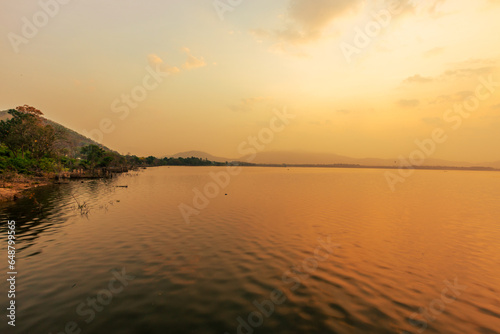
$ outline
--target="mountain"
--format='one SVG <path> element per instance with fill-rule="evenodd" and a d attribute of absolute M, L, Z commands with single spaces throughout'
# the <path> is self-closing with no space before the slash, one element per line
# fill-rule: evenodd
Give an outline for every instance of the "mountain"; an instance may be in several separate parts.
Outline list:
<path fill-rule="evenodd" d="M 232 159 L 221 157 L 214 156 L 208 153 L 200 151 L 186 151 L 188 152 L 183 152 L 170 156 L 170 157 L 174 158 L 178 158 L 182 157 L 183 158 L 196 157 L 202 159 L 207 159 L 211 161 L 218 162 L 230 162 L 234 160 L 235 159 Z"/>
<path fill-rule="evenodd" d="M 360 162 L 356 159 L 335 154 L 323 153 L 301 152 L 289 151 L 271 151 L 267 152 L 259 152 L 252 160 L 252 156 L 246 155 L 237 160 L 261 164 L 322 164 L 320 165 L 329 164 L 359 164 Z"/>
<path fill-rule="evenodd" d="M 189 151 L 176 154 L 170 157 L 196 157 L 218 162 L 226 162 L 237 161 L 258 164 L 268 164 L 311 165 L 324 165 L 343 164 L 367 166 L 399 166 L 398 159 L 360 158 L 356 158 L 328 153 L 320 153 L 293 151 L 270 151 L 257 153 L 255 157 L 249 155 L 241 157 L 237 159 L 232 159 L 214 156 L 208 153 L 200 151 Z M 459 167 L 485 167 L 500 168 L 500 161 L 484 163 L 472 163 L 460 161 L 451 161 L 439 159 L 427 158 L 422 166 Z"/>
<path fill-rule="evenodd" d="M 72 130 L 60 124 L 53 121 L 47 119 L 42 117 L 46 124 L 50 125 L 58 132 L 62 135 L 64 139 L 56 143 L 56 149 L 68 149 L 68 155 L 72 157 L 80 157 L 80 148 L 84 146 L 91 145 L 96 145 L 100 147 L 106 151 L 113 152 L 112 150 Z M 12 116 L 5 110 L 0 112 L 0 120 L 9 120 Z"/>
<path fill-rule="evenodd" d="M 498 169 L 500 169 L 500 161 L 495 161 L 497 162 L 485 162 L 487 163 L 476 164 L 477 166 L 481 166 L 492 167 Z"/>
<path fill-rule="evenodd" d="M 307 164 L 316 165 L 339 164 L 346 164 L 368 166 L 399 166 L 398 159 L 359 158 L 354 158 L 335 154 L 325 153 L 298 152 L 294 151 L 271 151 L 269 152 L 260 152 L 253 158 L 250 156 L 244 156 L 237 160 L 242 161 L 260 164 Z M 486 163 L 480 163 L 480 164 L 465 162 L 450 161 L 439 159 L 427 158 L 422 166 L 435 166 L 458 167 L 487 167 L 500 168 L 500 162 Z"/>

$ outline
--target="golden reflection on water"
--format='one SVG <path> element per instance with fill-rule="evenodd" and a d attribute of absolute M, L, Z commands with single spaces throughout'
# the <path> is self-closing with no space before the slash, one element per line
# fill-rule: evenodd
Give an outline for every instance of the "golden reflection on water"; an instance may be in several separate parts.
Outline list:
<path fill-rule="evenodd" d="M 145 326 L 155 333 L 171 327 L 184 331 L 211 333 L 236 332 L 238 316 L 244 318 L 255 310 L 253 301 L 268 298 L 273 289 L 281 289 L 288 300 L 257 330 L 261 333 L 321 332 L 356 333 L 415 333 L 425 325 L 427 333 L 492 333 L 500 327 L 500 205 L 500 172 L 418 171 L 392 192 L 386 182 L 383 170 L 371 169 L 269 168 L 244 168 L 242 174 L 231 177 L 229 185 L 186 223 L 179 210 L 179 204 L 193 205 L 194 189 L 202 189 L 211 181 L 210 172 L 221 173 L 225 168 L 200 168 L 172 167 L 148 169 L 135 177 L 122 176 L 109 182 L 96 181 L 62 187 L 39 196 L 39 201 L 50 208 L 38 222 L 28 216 L 20 241 L 31 250 L 20 254 L 27 279 L 19 294 L 25 308 L 20 310 L 26 319 L 37 319 L 48 308 L 54 310 L 41 328 L 39 322 L 26 320 L 22 329 L 55 331 L 60 327 L 61 317 L 74 317 L 74 303 L 85 299 L 109 280 L 109 269 L 125 267 L 137 277 L 106 313 L 87 326 L 87 333 L 104 329 L 108 332 L 137 333 Z M 320 241 L 328 237 L 339 246 L 326 261 L 320 261 L 315 270 L 305 271 L 301 264 L 313 255 Z M 432 307 L 441 306 L 443 290 L 455 283 L 466 288 L 440 312 L 432 313 Z M 72 208 L 72 194 L 92 207 L 89 217 L 78 216 Z M 299 268 L 300 288 L 290 289 L 294 284 L 282 278 L 293 267 Z M 10 209 L 8 216 L 19 215 L 30 208 L 24 202 Z M 129 188 L 115 188 L 126 184 Z"/>

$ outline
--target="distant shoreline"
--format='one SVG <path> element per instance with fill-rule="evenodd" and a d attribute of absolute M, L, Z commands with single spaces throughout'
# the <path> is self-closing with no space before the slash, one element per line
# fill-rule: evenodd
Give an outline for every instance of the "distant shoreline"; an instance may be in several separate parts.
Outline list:
<path fill-rule="evenodd" d="M 149 166 L 143 166 L 148 168 L 157 167 L 223 167 L 228 166 L 251 167 L 289 168 L 333 168 L 356 169 L 385 169 L 396 170 L 404 167 L 398 166 L 379 166 L 359 165 L 337 164 L 257 164 L 238 162 L 235 161 L 227 164 L 221 163 L 218 165 L 206 165 L 202 166 L 190 165 L 171 165 Z M 492 167 L 465 167 L 443 166 L 408 166 L 403 169 L 428 170 L 443 170 L 480 171 L 487 171 L 500 172 L 500 170 Z"/>
<path fill-rule="evenodd" d="M 500 169 L 496 169 L 492 167 L 464 167 L 442 166 L 407 166 L 403 167 L 399 166 L 381 166 L 355 165 L 333 164 L 269 164 L 256 164 L 252 165 L 245 165 L 242 167 L 275 167 L 288 168 L 292 167 L 299 168 L 334 168 L 357 169 L 389 169 L 393 170 L 402 169 L 429 170 L 451 170 L 474 171 L 500 171 Z"/>

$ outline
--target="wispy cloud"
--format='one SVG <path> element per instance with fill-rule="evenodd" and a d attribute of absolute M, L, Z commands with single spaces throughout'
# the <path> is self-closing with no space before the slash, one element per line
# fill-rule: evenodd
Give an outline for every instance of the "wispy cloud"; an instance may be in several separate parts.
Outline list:
<path fill-rule="evenodd" d="M 394 0 L 381 0 L 370 2 L 359 0 L 290 0 L 287 12 L 282 23 L 282 27 L 274 30 L 258 28 L 249 31 L 260 41 L 264 39 L 269 39 L 281 45 L 280 48 L 284 50 L 287 45 L 295 46 L 307 44 L 321 39 L 324 35 L 325 30 L 335 23 L 338 20 L 350 14 L 363 13 L 367 7 L 380 8 L 394 8 Z M 406 14 L 415 14 L 419 12 L 434 14 L 438 13 L 440 6 L 447 0 L 398 0 L 396 5 L 400 17 Z"/>
<path fill-rule="evenodd" d="M 417 99 L 401 99 L 396 102 L 397 105 L 404 108 L 415 108 L 420 105 L 420 101 Z"/>
<path fill-rule="evenodd" d="M 185 63 L 182 66 L 184 69 L 189 70 L 203 67 L 207 65 L 203 57 L 197 57 L 193 56 L 189 48 L 185 47 L 181 50 L 187 55 L 187 59 Z"/>
<path fill-rule="evenodd" d="M 363 5 L 364 1 L 360 0 L 290 0 L 287 11 L 282 17 L 283 19 L 280 26 L 273 29 L 266 29 L 258 28 L 249 30 L 259 44 L 267 41 L 271 43 L 269 51 L 273 53 L 290 55 L 302 58 L 308 57 L 308 53 L 303 50 L 304 46 L 319 40 L 323 37 L 325 32 L 337 19 L 341 18 L 344 14 L 358 10 Z"/>
<path fill-rule="evenodd" d="M 328 0 L 317 0 L 313 1 L 307 0 L 291 0 L 289 6 L 288 15 L 290 19 L 289 25 L 283 29 L 275 32 L 276 38 L 295 44 L 306 43 L 318 39 L 322 34 L 324 29 L 336 19 L 340 17 L 348 11 L 353 11 L 364 2 L 360 0 L 338 0 L 334 1 Z"/>
<path fill-rule="evenodd" d="M 452 94 L 440 95 L 431 101 L 430 100 L 430 104 L 437 104 L 448 103 L 459 102 L 464 100 L 468 97 L 474 94 L 474 92 L 470 91 L 461 91 L 454 94 Z"/>
<path fill-rule="evenodd" d="M 161 71 L 171 74 L 179 73 L 180 69 L 179 68 L 174 66 L 170 66 L 164 63 L 163 59 L 158 56 L 159 55 L 153 54 L 149 54 L 148 57 L 148 63 L 152 66 L 156 67 L 157 66 L 159 67 Z"/>
<path fill-rule="evenodd" d="M 494 73 L 497 69 L 497 61 L 493 59 L 472 59 L 454 65 L 440 74 L 434 77 L 426 77 L 419 74 L 416 74 L 403 80 L 403 84 L 423 84 L 435 81 L 446 81 L 483 76 Z"/>
<path fill-rule="evenodd" d="M 405 83 L 410 84 L 415 83 L 428 83 L 433 81 L 433 78 L 429 77 L 424 77 L 418 74 L 410 77 L 409 77 L 402 82 Z"/>
<path fill-rule="evenodd" d="M 423 53 L 423 56 L 427 58 L 436 56 L 442 54 L 445 50 L 445 48 L 443 47 L 436 47 L 434 48 L 429 50 Z"/>

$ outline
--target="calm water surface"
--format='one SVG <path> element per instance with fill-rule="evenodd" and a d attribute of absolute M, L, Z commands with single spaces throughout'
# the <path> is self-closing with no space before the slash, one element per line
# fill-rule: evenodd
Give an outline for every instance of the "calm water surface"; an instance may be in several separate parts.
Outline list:
<path fill-rule="evenodd" d="M 2 311 L 0 333 L 62 333 L 69 322 L 70 333 L 171 333 L 420 333 L 500 333 L 500 172 L 419 171 L 391 193 L 382 170 L 289 168 L 245 168 L 241 174 L 232 178 L 230 184 L 187 224 L 178 209 L 181 202 L 193 206 L 194 188 L 202 189 L 210 180 L 209 172 L 222 172 L 225 168 L 160 167 L 148 169 L 135 175 L 122 175 L 115 179 L 80 182 L 37 189 L 32 197 L 1 207 L 1 252 L 6 255 L 6 219 L 15 219 L 17 224 L 17 318 L 15 331 L 7 325 L 5 315 L 7 283 L 3 278 L 0 282 Z M 89 207 L 89 215 L 81 215 L 72 196 Z M 2 255 L 0 269 L 5 277 L 7 256 Z M 126 277 L 120 283 L 115 277 L 124 271 Z M 71 322 L 75 322 L 79 329 L 71 329 Z"/>

